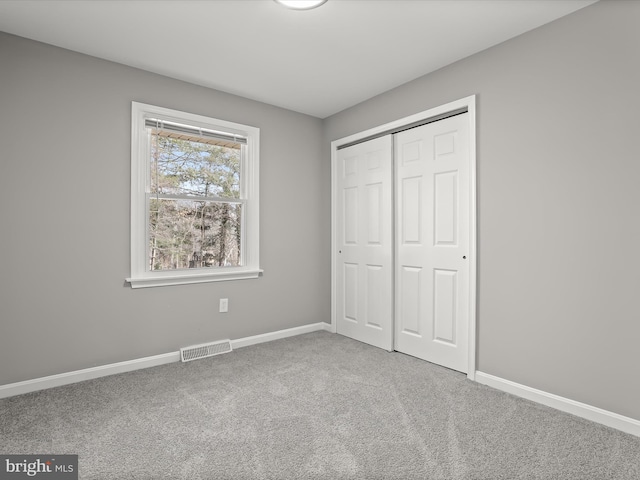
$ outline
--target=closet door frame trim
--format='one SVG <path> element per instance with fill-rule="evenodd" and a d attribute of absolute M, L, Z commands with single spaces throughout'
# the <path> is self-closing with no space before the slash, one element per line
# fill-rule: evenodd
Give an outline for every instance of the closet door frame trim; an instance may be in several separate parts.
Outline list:
<path fill-rule="evenodd" d="M 476 188 L 476 94 L 399 119 L 331 142 L 331 196 L 332 200 L 331 211 L 331 244 L 331 331 L 336 334 L 337 328 L 336 295 L 336 249 L 337 243 L 336 230 L 337 168 L 337 151 L 346 145 L 357 143 L 378 136 L 389 134 L 405 127 L 409 128 L 450 113 L 454 114 L 465 108 L 467 109 L 469 126 L 469 179 L 470 183 L 469 268 L 469 305 L 468 360 L 467 379 L 474 381 L 476 376 L 476 357 L 477 335 L 476 321 L 477 303 L 477 211 Z"/>

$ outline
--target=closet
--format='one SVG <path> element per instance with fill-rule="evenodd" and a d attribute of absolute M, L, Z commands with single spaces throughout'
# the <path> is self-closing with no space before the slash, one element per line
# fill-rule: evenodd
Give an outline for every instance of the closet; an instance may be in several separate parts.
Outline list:
<path fill-rule="evenodd" d="M 371 136 L 369 131 L 359 134 L 364 139 L 334 145 L 333 200 L 333 294 L 334 324 L 337 333 L 390 351 L 395 350 L 465 373 L 475 368 L 475 361 L 470 362 L 470 355 L 475 355 L 475 273 L 475 157 L 472 153 L 470 106 L 474 102 L 467 101 L 465 106 L 403 125 L 397 123 L 388 130 Z"/>

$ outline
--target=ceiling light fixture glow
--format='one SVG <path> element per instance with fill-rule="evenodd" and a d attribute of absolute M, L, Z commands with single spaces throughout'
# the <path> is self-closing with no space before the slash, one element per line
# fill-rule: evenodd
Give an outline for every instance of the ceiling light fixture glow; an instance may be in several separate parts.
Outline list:
<path fill-rule="evenodd" d="M 275 0 L 276 2 L 281 4 L 289 8 L 299 10 L 305 10 L 312 9 L 318 7 L 326 2 L 328 0 Z"/>

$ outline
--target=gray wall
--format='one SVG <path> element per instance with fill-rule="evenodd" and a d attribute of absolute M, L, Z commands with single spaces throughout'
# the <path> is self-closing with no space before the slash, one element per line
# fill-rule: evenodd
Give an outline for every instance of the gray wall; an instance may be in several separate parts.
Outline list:
<path fill-rule="evenodd" d="M 640 90 L 640 2 L 605 1 L 456 63 L 326 119 L 323 149 L 329 159 L 328 142 L 471 94 L 478 94 L 478 287 L 478 370 L 640 420 L 640 383 L 637 376 L 640 363 L 640 310 L 637 299 L 640 288 L 640 254 L 639 186 L 640 172 Z"/>
<path fill-rule="evenodd" d="M 28 40 L 0 33 L 0 224 L 0 385 L 89 367 L 175 351 L 182 346 L 226 338 L 234 339 L 322 321 L 330 322 L 329 233 L 317 219 L 328 215 L 327 182 L 317 181 L 324 173 L 321 155 L 321 120 Z M 255 126 L 261 128 L 261 264 L 265 276 L 252 280 L 132 290 L 123 280 L 129 276 L 130 158 L 131 104 L 133 100 Z M 219 297 L 229 297 L 230 312 L 217 314 Z"/>

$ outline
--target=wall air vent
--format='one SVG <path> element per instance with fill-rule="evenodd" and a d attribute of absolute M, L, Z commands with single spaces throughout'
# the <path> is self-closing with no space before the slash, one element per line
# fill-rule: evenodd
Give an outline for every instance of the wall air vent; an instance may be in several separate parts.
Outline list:
<path fill-rule="evenodd" d="M 230 340 L 224 340 L 215 342 L 191 346 L 180 349 L 181 362 L 186 362 L 225 353 L 231 352 L 232 348 Z"/>

